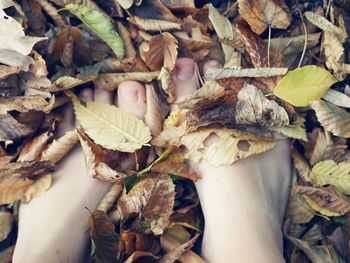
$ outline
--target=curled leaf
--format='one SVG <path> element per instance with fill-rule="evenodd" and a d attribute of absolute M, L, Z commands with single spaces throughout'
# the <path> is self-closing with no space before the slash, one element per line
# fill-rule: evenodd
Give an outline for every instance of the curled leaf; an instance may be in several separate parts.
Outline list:
<path fill-rule="evenodd" d="M 46 101 L 44 97 L 38 95 L 34 95 L 32 96 L 26 96 L 28 97 L 19 96 L 4 98 L 0 98 L 0 114 L 5 114 L 9 111 L 11 111 L 15 110 L 20 112 L 24 112 L 32 110 L 38 111 L 42 111 L 45 110 L 46 106 L 48 106 L 48 102 Z"/>
<path fill-rule="evenodd" d="M 239 69 L 224 68 L 220 69 L 208 69 L 206 73 L 206 80 L 221 79 L 233 77 L 264 77 L 281 76 L 285 75 L 288 71 L 288 68 L 253 68 Z"/>
<path fill-rule="evenodd" d="M 163 31 L 172 30 L 176 29 L 179 30 L 181 29 L 181 25 L 180 23 L 163 20 L 149 19 L 144 19 L 140 17 L 136 16 L 128 18 L 129 22 L 133 23 L 134 24 L 140 28 L 146 31 L 152 31 L 156 32 Z"/>

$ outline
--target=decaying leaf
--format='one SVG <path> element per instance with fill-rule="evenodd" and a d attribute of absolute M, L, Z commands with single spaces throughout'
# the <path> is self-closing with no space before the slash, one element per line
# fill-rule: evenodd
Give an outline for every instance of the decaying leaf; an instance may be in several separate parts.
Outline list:
<path fill-rule="evenodd" d="M 314 66 L 304 66 L 306 67 L 299 68 L 289 72 L 277 85 L 274 90 L 274 94 L 278 97 L 290 103 L 295 106 L 308 106 L 314 100 L 320 99 L 336 81 L 336 80 L 329 72 L 324 69 Z"/>
<path fill-rule="evenodd" d="M 175 87 L 173 82 L 173 78 L 171 74 L 168 70 L 163 67 L 162 68 L 157 79 L 160 80 L 161 86 L 161 87 L 167 95 L 167 101 L 168 103 L 172 103 L 174 102 L 176 98 L 175 93 Z"/>
<path fill-rule="evenodd" d="M 126 111 L 120 109 L 115 106 L 99 102 L 81 102 L 73 93 L 67 93 L 72 99 L 76 116 L 85 133 L 96 143 L 110 150 L 117 150 L 125 152 L 132 152 L 147 144 L 151 138 L 150 131 L 141 120 Z"/>
<path fill-rule="evenodd" d="M 97 208 L 95 209 L 98 210 L 103 211 L 107 213 L 112 207 L 116 201 L 123 189 L 122 184 L 122 183 L 118 181 L 112 185 L 109 191 L 108 191 L 100 202 Z"/>
<path fill-rule="evenodd" d="M 155 36 L 151 37 L 149 44 L 149 50 L 144 54 L 147 66 L 153 70 L 159 70 L 163 67 L 171 72 L 174 67 L 177 56 L 177 40 L 170 33 L 166 32 Z"/>
<path fill-rule="evenodd" d="M 197 234 L 190 240 L 186 242 L 185 243 L 173 248 L 166 253 L 158 262 L 161 263 L 172 263 L 179 259 L 182 255 L 192 247 L 199 236 L 199 234 Z M 161 241 L 162 243 L 162 238 Z"/>
<path fill-rule="evenodd" d="M 30 135 L 33 131 L 28 125 L 23 124 L 19 122 L 13 117 L 9 114 L 5 114 L 7 115 L 0 115 L 0 141 L 3 141 L 8 144 L 8 143 L 12 143 L 13 141 L 26 136 Z"/>
<path fill-rule="evenodd" d="M 146 102 L 147 108 L 145 116 L 145 124 L 147 125 L 151 132 L 152 136 L 157 136 L 161 132 L 163 120 L 161 112 L 161 108 L 158 96 L 153 85 L 146 85 Z"/>
<path fill-rule="evenodd" d="M 148 252 L 139 251 L 135 251 L 132 255 L 131 254 L 125 262 L 126 263 L 143 262 L 152 263 L 156 263 L 157 261 L 157 257 L 155 257 L 152 253 Z"/>
<path fill-rule="evenodd" d="M 117 262 L 118 258 L 118 247 L 119 243 L 117 234 L 115 232 L 115 227 L 105 212 L 99 210 L 95 210 L 89 219 L 90 231 L 90 236 L 93 242 L 95 248 L 91 257 L 97 261 L 95 262 Z"/>
<path fill-rule="evenodd" d="M 71 12 L 76 16 L 91 30 L 96 34 L 104 41 L 105 41 L 119 59 L 122 59 L 124 56 L 124 45 L 122 40 L 118 33 L 116 32 L 112 23 L 105 15 L 98 10 L 86 5 L 69 4 L 64 7 Z"/>
<path fill-rule="evenodd" d="M 38 42 L 47 39 L 44 37 L 34 37 L 26 36 L 21 25 L 13 18 L 9 16 L 1 9 L 0 12 L 0 63 L 11 66 L 21 67 L 25 71 L 29 71 L 29 65 L 34 64 L 34 60 L 31 57 L 27 56 L 32 50 L 33 46 Z"/>
<path fill-rule="evenodd" d="M 115 182 L 127 176 L 120 172 L 116 171 L 122 158 L 120 153 L 116 151 L 105 149 L 102 147 L 93 143 L 91 140 L 84 132 L 81 128 L 78 128 L 78 133 L 81 145 L 83 149 L 85 156 L 85 161 L 87 168 L 87 172 L 89 176 L 100 179 L 104 181 Z"/>
<path fill-rule="evenodd" d="M 305 121 L 304 117 L 298 114 L 297 119 L 294 125 L 281 127 L 269 127 L 269 130 L 280 133 L 280 134 L 284 135 L 289 138 L 299 139 L 300 140 L 304 141 L 308 141 L 307 135 L 304 123 Z"/>
<path fill-rule="evenodd" d="M 333 104 L 333 105 L 346 108 L 350 108 L 350 98 L 349 96 L 345 94 L 340 92 L 333 89 L 329 89 L 325 95 L 321 98 L 329 102 Z"/>
<path fill-rule="evenodd" d="M 51 175 L 47 174 L 42 176 L 41 175 L 48 172 L 52 170 L 52 165 L 48 162 L 20 162 L 16 163 L 12 163 L 6 164 L 1 167 L 0 174 L 0 190 L 1 194 L 0 199 L 0 204 L 6 204 L 11 203 L 15 201 L 20 200 L 27 202 L 34 196 L 41 194 L 49 188 L 51 184 Z"/>
<path fill-rule="evenodd" d="M 175 192 L 175 187 L 170 177 L 164 174 L 153 174 L 142 178 L 128 193 L 124 190 L 118 202 L 118 210 L 120 213 L 122 218 L 127 218 L 130 214 L 135 213 L 139 214 L 139 220 L 143 220 L 149 224 L 149 228 L 146 229 L 146 232 L 150 232 L 157 235 L 162 233 L 169 222 L 169 218 L 173 211 Z"/>
<path fill-rule="evenodd" d="M 159 32 L 160 30 L 164 31 L 177 29 L 178 30 L 182 29 L 181 28 L 181 24 L 180 23 L 162 20 L 150 19 L 144 19 L 140 17 L 136 16 L 132 17 L 128 17 L 128 21 L 134 24 L 140 28 L 146 31 L 152 31 Z"/>
<path fill-rule="evenodd" d="M 253 31 L 259 35 L 263 33 L 267 27 L 282 29 L 286 29 L 290 25 L 292 17 L 288 7 L 283 0 L 270 0 L 272 1 L 264 0 L 238 0 L 239 12 L 243 19 L 247 21 Z"/>
<path fill-rule="evenodd" d="M 15 110 L 21 112 L 25 112 L 30 110 L 43 111 L 47 111 L 44 109 L 48 106 L 48 102 L 47 102 L 44 97 L 38 95 L 35 95 L 31 96 L 26 96 L 28 97 L 19 96 L 4 98 L 0 98 L 0 114 L 5 114 L 9 111 L 11 111 Z"/>
<path fill-rule="evenodd" d="M 315 177 L 317 184 L 321 186 L 327 185 L 329 184 L 334 186 L 339 191 L 345 194 L 350 194 L 350 163 L 342 162 L 338 164 L 332 160 L 326 160 L 317 163 L 312 169 L 312 171 Z"/>
<path fill-rule="evenodd" d="M 117 88 L 119 84 L 123 81 L 130 80 L 138 81 L 148 83 L 157 78 L 159 74 L 158 70 L 155 72 L 138 72 L 116 73 L 112 73 L 100 74 L 98 78 L 95 81 L 95 85 L 96 85 L 101 88 L 103 88 L 109 90 L 113 90 Z"/>
<path fill-rule="evenodd" d="M 53 136 L 52 132 L 48 131 L 43 133 L 26 143 L 23 148 L 17 160 L 17 161 L 21 162 L 28 161 L 32 161 L 37 160 L 40 156 L 43 150 L 47 145 L 49 141 Z"/>
<path fill-rule="evenodd" d="M 311 220 L 315 215 L 315 211 L 310 207 L 301 194 L 294 191 L 292 191 L 289 200 L 286 214 L 287 218 L 291 220 L 291 223 L 298 224 L 304 224 L 310 222 Z"/>
<path fill-rule="evenodd" d="M 220 69 L 208 69 L 206 73 L 206 80 L 221 79 L 233 77 L 264 77 L 281 76 L 285 75 L 288 71 L 288 68 L 257 68 L 237 69 L 228 68 L 224 68 Z"/>
<path fill-rule="evenodd" d="M 294 188 L 296 192 L 303 194 L 304 198 L 311 207 L 317 211 L 327 216 L 337 216 L 345 214 L 350 212 L 350 207 L 348 197 L 345 196 L 336 191 L 333 187 L 328 187 L 318 188 L 306 186 L 295 186 Z"/>
<path fill-rule="evenodd" d="M 305 182 L 309 182 L 313 184 L 315 181 L 314 175 L 311 172 L 311 168 L 301 155 L 301 154 L 294 149 L 293 148 L 292 154 L 292 158 L 294 162 L 295 167 L 298 173 L 303 180 Z"/>
<path fill-rule="evenodd" d="M 326 130 L 337 136 L 340 136 L 346 138 L 350 138 L 350 114 L 346 110 L 321 100 L 318 100 L 311 103 L 311 107 L 315 110 L 318 120 Z"/>
<path fill-rule="evenodd" d="M 76 130 L 72 130 L 74 131 L 69 131 L 67 132 L 61 137 L 53 141 L 47 148 L 47 149 L 42 152 L 41 159 L 43 161 L 49 161 L 54 164 L 61 160 L 76 144 L 79 140 L 78 134 L 77 134 Z"/>
<path fill-rule="evenodd" d="M 159 253 L 161 246 L 160 248 L 159 240 L 155 237 L 153 237 L 149 235 L 140 234 L 133 231 L 128 230 L 122 232 L 120 237 L 124 247 L 126 254 L 130 255 L 136 251 L 142 251 L 154 254 L 155 255 Z"/>

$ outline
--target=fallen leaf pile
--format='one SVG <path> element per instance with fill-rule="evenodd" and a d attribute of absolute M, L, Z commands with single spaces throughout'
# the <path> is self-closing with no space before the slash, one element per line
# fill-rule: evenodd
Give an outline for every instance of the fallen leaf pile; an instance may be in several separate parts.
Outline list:
<path fill-rule="evenodd" d="M 285 256 L 287 262 L 350 262 L 350 152 L 349 148 L 350 128 L 350 71 L 349 47 L 350 17 L 348 0 L 320 1 L 247 0 L 227 1 L 184 0 L 180 1 L 152 0 L 77 1 L 73 0 L 2 0 L 0 4 L 0 262 L 10 262 L 16 239 L 19 202 L 27 202 L 54 187 L 52 174 L 57 163 L 79 143 L 85 155 L 88 175 L 114 184 L 89 219 L 92 247 L 91 258 L 96 262 L 205 262 L 199 255 L 204 223 L 198 197 L 193 183 L 201 177 L 188 163 L 204 160 L 213 166 L 230 165 L 244 158 L 264 152 L 274 147 L 278 137 L 291 138 L 293 143 L 294 181 L 284 222 Z M 114 91 L 123 80 L 136 80 L 146 85 L 147 109 L 144 121 L 117 107 L 106 103 L 82 101 L 76 96 L 83 87 L 94 87 Z M 178 57 L 192 57 L 201 67 L 207 60 L 219 60 L 223 68 L 208 70 L 205 79 L 200 78 L 201 88 L 170 109 L 176 98 L 172 74 Z M 57 131 L 68 103 L 73 104 L 79 127 L 58 136 Z"/>

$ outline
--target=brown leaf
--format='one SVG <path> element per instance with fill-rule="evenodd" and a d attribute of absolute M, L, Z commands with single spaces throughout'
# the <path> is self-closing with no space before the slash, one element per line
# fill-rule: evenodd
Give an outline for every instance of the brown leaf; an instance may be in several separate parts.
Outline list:
<path fill-rule="evenodd" d="M 0 242 L 4 241 L 8 236 L 12 230 L 12 228 L 14 220 L 13 214 L 9 212 L 4 211 L 0 211 Z M 0 262 L 2 262 L 1 259 L 0 257 Z"/>
<path fill-rule="evenodd" d="M 160 81 L 160 85 L 161 87 L 167 95 L 167 101 L 168 103 L 172 103 L 174 102 L 176 98 L 175 91 L 175 87 L 173 82 L 173 78 L 171 74 L 168 70 L 163 67 L 162 68 L 159 74 L 158 79 Z"/>
<path fill-rule="evenodd" d="M 159 253 L 161 247 L 160 246 L 159 239 L 149 235 L 145 235 L 134 232 L 130 230 L 126 230 L 121 233 L 120 238 L 122 242 L 123 249 L 127 253 L 125 254 L 130 255 L 136 251 L 142 251 L 151 253 L 155 255 Z"/>
<path fill-rule="evenodd" d="M 188 250 L 184 252 L 183 253 L 178 259 L 179 262 L 181 263 L 185 263 L 189 262 L 194 263 L 205 263 L 206 261 L 202 259 L 202 258 L 192 251 L 190 250 Z M 163 249 L 167 252 L 171 251 L 171 250 L 179 248 L 180 245 L 182 245 L 170 236 L 170 235 L 165 234 L 161 236 L 161 244 Z"/>
<path fill-rule="evenodd" d="M 126 177 L 126 175 L 122 173 L 116 171 L 122 158 L 125 154 L 115 151 L 103 148 L 99 145 L 94 144 L 92 140 L 84 133 L 83 129 L 79 127 L 78 131 L 80 142 L 84 152 L 88 175 L 92 177 L 111 182 L 115 182 L 120 179 Z"/>
<path fill-rule="evenodd" d="M 25 144 L 17 160 L 21 162 L 26 161 L 33 161 L 38 160 L 43 150 L 47 145 L 49 141 L 50 140 L 51 140 L 53 136 L 52 132 L 48 131 L 39 135 Z"/>
<path fill-rule="evenodd" d="M 115 227 L 105 212 L 97 210 L 95 210 L 89 219 L 90 231 L 90 236 L 93 241 L 95 248 L 93 252 L 92 257 L 96 262 L 100 262 L 111 263 L 118 262 L 118 251 L 119 243 L 117 234 L 115 232 Z"/>
<path fill-rule="evenodd" d="M 0 141 L 4 141 L 6 143 L 11 143 L 15 140 L 25 137 L 31 134 L 33 131 L 30 127 L 17 121 L 16 119 L 9 114 L 5 114 L 7 115 L 0 115 Z"/>
<path fill-rule="evenodd" d="M 152 253 L 140 251 L 136 251 L 124 262 L 127 263 L 156 263 L 157 261 L 157 257 L 155 257 Z"/>
<path fill-rule="evenodd" d="M 247 21 L 253 31 L 259 35 L 263 33 L 267 27 L 282 29 L 286 29 L 290 25 L 292 18 L 291 14 L 288 7 L 283 0 L 238 0 L 239 10 L 240 15 Z"/>
<path fill-rule="evenodd" d="M 168 175 L 154 174 L 152 175 L 148 175 L 144 177 L 130 190 L 128 194 L 124 191 L 118 202 L 118 210 L 120 213 L 122 219 L 126 219 L 130 214 L 135 213 L 139 214 L 139 219 L 148 222 L 150 227 L 144 232 L 151 232 L 156 235 L 161 234 L 169 222 L 169 218 L 173 211 L 175 192 L 175 187 L 171 179 Z"/>
<path fill-rule="evenodd" d="M 34 50 L 32 52 L 34 59 L 34 64 L 30 65 L 29 72 L 33 74 L 36 77 L 43 77 L 47 76 L 48 73 L 45 60 L 42 57 L 39 53 Z"/>
<path fill-rule="evenodd" d="M 45 161 L 49 161 L 54 164 L 61 160 L 76 144 L 79 140 L 79 138 L 76 131 L 74 129 L 73 131 L 69 131 L 64 134 L 63 136 L 58 139 L 53 141 L 47 148 L 46 150 L 42 152 L 41 159 L 41 160 Z"/>
<path fill-rule="evenodd" d="M 312 184 L 315 184 L 315 178 L 311 171 L 311 167 L 309 165 L 304 159 L 300 153 L 295 149 L 293 149 L 292 152 L 292 158 L 294 162 L 294 165 L 299 175 L 303 180 L 304 182 L 308 182 Z"/>
<path fill-rule="evenodd" d="M 238 21 L 236 24 L 237 26 L 237 30 L 245 47 L 247 53 L 253 66 L 257 68 L 262 67 L 281 67 L 283 64 L 283 58 L 280 52 L 276 51 L 270 47 L 270 53 L 268 57 L 268 47 L 267 43 L 263 41 L 260 37 L 255 34 L 248 29 L 247 24 L 242 21 Z M 275 0 L 271 0 L 272 2 Z M 270 60 L 270 64 L 268 63 Z"/>
<path fill-rule="evenodd" d="M 175 29 L 180 30 L 181 28 L 181 23 L 166 21 L 166 20 L 146 19 L 136 16 L 132 17 L 128 17 L 128 21 L 143 30 L 147 31 L 151 31 L 155 32 L 173 30 Z"/>
<path fill-rule="evenodd" d="M 18 96 L 3 98 L 0 97 L 0 115 L 4 115 L 5 114 L 9 111 L 11 111 L 15 110 L 21 112 L 25 112 L 30 110 L 41 111 L 45 111 L 47 106 L 48 106 L 48 102 L 45 99 L 45 98 L 39 95 L 35 95 L 31 96 L 27 96 L 27 97 L 22 96 Z"/>
<path fill-rule="evenodd" d="M 190 250 L 196 241 L 199 236 L 199 234 L 197 234 L 191 239 L 183 244 L 180 245 L 173 248 L 166 253 L 158 262 L 161 263 L 172 263 L 179 259 L 186 251 Z M 161 239 L 161 242 L 163 248 L 162 239 L 161 237 Z"/>
<path fill-rule="evenodd" d="M 183 161 L 176 160 L 168 158 L 152 167 L 151 171 L 159 173 L 164 173 L 171 174 L 187 178 L 193 181 L 197 181 L 200 177 L 198 173 L 187 163 Z"/>
<path fill-rule="evenodd" d="M 177 56 L 177 41 L 169 32 L 165 32 L 152 37 L 150 38 L 149 45 L 149 50 L 144 54 L 147 66 L 153 70 L 159 70 L 163 67 L 169 71 L 173 70 Z"/>
<path fill-rule="evenodd" d="M 291 220 L 291 223 L 298 224 L 304 224 L 310 222 L 313 217 L 314 217 L 316 213 L 315 212 L 307 203 L 300 193 L 298 193 L 294 191 L 292 191 L 290 195 L 287 209 L 286 213 L 286 217 Z"/>
<path fill-rule="evenodd" d="M 309 159 L 309 163 L 312 165 L 324 160 L 330 160 L 341 161 L 342 157 L 344 157 L 347 147 L 345 138 L 338 138 L 338 140 L 334 141 L 330 133 L 325 132 L 318 128 L 317 128 L 308 134 L 309 143 L 304 143 L 305 151 L 305 156 Z"/>
<path fill-rule="evenodd" d="M 295 186 L 294 188 L 296 192 L 303 194 L 309 197 L 321 207 L 325 208 L 333 212 L 338 213 L 342 215 L 350 212 L 350 203 L 347 197 L 336 191 L 334 187 L 326 187 L 318 188 L 306 186 Z"/>
<path fill-rule="evenodd" d="M 146 85 L 146 102 L 147 108 L 146 113 L 144 119 L 145 123 L 149 128 L 151 130 L 151 134 L 154 136 L 158 136 L 162 129 L 163 119 L 161 112 L 161 108 L 158 96 L 153 85 Z"/>
<path fill-rule="evenodd" d="M 0 80 L 6 79 L 9 76 L 20 72 L 20 68 L 13 66 L 0 65 Z"/>
<path fill-rule="evenodd" d="M 51 183 L 51 175 L 47 174 L 43 176 L 39 176 L 50 171 L 54 168 L 49 162 L 18 162 L 16 163 L 12 163 L 6 164 L 1 167 L 0 174 L 0 204 L 4 204 L 11 203 L 15 201 L 20 200 L 27 202 L 34 196 L 38 195 L 45 191 L 50 187 Z"/>

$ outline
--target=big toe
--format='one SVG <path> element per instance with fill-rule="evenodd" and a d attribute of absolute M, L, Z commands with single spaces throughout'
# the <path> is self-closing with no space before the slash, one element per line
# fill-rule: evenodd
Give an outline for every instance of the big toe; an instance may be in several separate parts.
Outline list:
<path fill-rule="evenodd" d="M 186 97 L 192 93 L 199 88 L 199 74 L 198 67 L 194 60 L 190 58 L 179 58 L 176 62 L 175 67 L 172 73 L 173 75 L 173 79 L 175 88 L 176 102 L 180 102 Z"/>
<path fill-rule="evenodd" d="M 140 119 L 144 119 L 144 116 L 146 112 L 147 107 L 146 106 L 146 92 L 144 86 L 138 82 L 134 81 L 124 81 L 119 84 L 117 92 L 117 101 L 118 107 L 129 112 L 134 115 Z"/>

